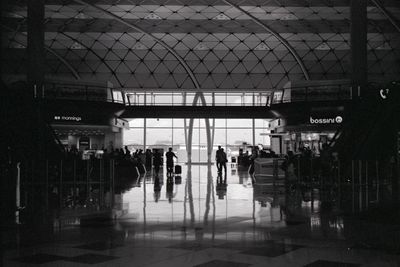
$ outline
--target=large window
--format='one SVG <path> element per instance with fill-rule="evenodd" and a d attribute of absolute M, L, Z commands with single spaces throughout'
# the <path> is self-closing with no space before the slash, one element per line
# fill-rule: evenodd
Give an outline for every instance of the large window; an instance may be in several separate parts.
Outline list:
<path fill-rule="evenodd" d="M 185 162 L 187 159 L 185 136 L 184 119 L 132 119 L 129 124 L 130 126 L 129 130 L 125 130 L 124 137 L 124 145 L 129 146 L 131 150 L 148 148 L 152 149 L 159 148 L 166 150 L 170 147 L 177 153 L 180 162 Z M 258 145 L 268 148 L 270 147 L 270 140 L 269 136 L 264 134 L 269 132 L 268 127 L 268 120 L 260 119 L 250 119 L 210 119 L 210 126 L 215 125 L 214 142 L 214 152 L 218 145 L 224 147 L 229 158 L 237 155 L 240 148 L 251 151 L 251 146 Z M 195 119 L 192 140 L 192 162 L 202 162 L 207 160 L 207 142 L 206 129 L 204 119 Z M 189 120 L 186 118 L 186 126 L 189 127 Z"/>

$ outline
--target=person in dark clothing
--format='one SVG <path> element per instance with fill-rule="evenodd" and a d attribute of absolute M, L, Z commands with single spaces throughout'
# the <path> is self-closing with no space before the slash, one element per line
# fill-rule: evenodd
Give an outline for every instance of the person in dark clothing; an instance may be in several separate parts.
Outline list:
<path fill-rule="evenodd" d="M 131 153 L 129 149 L 128 150 L 128 146 L 125 146 L 125 155 L 128 159 L 129 158 L 131 157 Z"/>
<path fill-rule="evenodd" d="M 120 161 L 124 159 L 125 157 L 125 153 L 122 147 L 121 149 L 120 147 L 118 155 L 118 160 Z"/>
<path fill-rule="evenodd" d="M 169 150 L 166 154 L 167 166 L 167 175 L 170 174 L 170 176 L 173 172 L 174 163 L 173 161 L 173 157 L 177 158 L 177 157 L 173 151 L 172 153 L 172 148 L 169 148 Z"/>
<path fill-rule="evenodd" d="M 221 164 L 220 160 L 221 146 L 218 146 L 218 150 L 216 152 L 216 164 L 218 172 L 219 174 L 221 171 Z"/>
<path fill-rule="evenodd" d="M 150 149 L 146 149 L 145 156 L 145 163 L 146 169 L 147 171 L 151 170 L 152 162 L 152 154 Z"/>
<path fill-rule="evenodd" d="M 220 165 L 219 170 L 218 172 L 222 174 L 222 169 L 224 169 L 226 175 L 227 169 L 226 171 L 226 167 L 227 157 L 226 153 L 225 153 L 223 148 L 221 148 L 219 153 L 218 154 L 218 161 Z"/>
<path fill-rule="evenodd" d="M 160 166 L 162 163 L 162 158 L 161 153 L 157 150 L 155 150 L 155 152 L 153 156 L 153 163 L 155 175 L 158 176 L 159 171 L 160 167 Z"/>

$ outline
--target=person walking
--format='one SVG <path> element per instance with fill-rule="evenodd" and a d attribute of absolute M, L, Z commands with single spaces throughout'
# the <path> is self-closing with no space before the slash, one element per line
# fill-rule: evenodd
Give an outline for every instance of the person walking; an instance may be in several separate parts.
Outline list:
<path fill-rule="evenodd" d="M 177 157 L 173 151 L 172 153 L 172 148 L 169 148 L 169 150 L 166 154 L 167 163 L 166 161 L 167 167 L 167 175 L 172 175 L 174 166 L 173 158 L 175 157 L 176 159 Z"/>

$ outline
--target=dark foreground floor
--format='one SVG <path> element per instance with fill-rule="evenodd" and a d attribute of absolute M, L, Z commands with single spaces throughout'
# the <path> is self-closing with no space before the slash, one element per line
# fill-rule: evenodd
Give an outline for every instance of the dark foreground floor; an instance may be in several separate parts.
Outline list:
<path fill-rule="evenodd" d="M 385 244 L 398 240 L 390 236 L 400 236 L 396 225 L 383 226 L 375 223 L 364 223 L 343 215 L 335 208 L 321 210 L 321 203 L 316 192 L 316 198 L 313 202 L 295 189 L 290 196 L 284 194 L 284 189 L 267 185 L 253 185 L 247 172 L 229 168 L 225 185 L 224 176 L 219 180 L 214 166 L 201 165 L 191 167 L 183 166 L 182 178 L 176 177 L 168 180 L 164 173 L 157 184 L 152 173 L 133 183 L 131 189 L 115 197 L 114 219 L 97 218 L 92 220 L 72 219 L 63 223 L 60 229 L 56 221 L 54 231 L 50 238 L 45 238 L 41 232 L 19 234 L 32 234 L 37 240 L 33 238 L 30 243 L 8 247 L 3 252 L 2 262 L 4 266 L 190 266 L 227 266 L 231 267 L 252 266 L 382 266 L 400 266 L 400 257 L 396 249 L 396 244 Z"/>

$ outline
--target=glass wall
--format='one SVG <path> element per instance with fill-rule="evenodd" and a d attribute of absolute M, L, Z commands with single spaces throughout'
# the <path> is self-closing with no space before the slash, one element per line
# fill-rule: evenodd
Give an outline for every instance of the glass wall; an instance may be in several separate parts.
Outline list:
<path fill-rule="evenodd" d="M 173 147 L 173 151 L 177 154 L 179 162 L 187 162 L 187 157 L 185 135 L 185 119 L 132 119 L 129 124 L 130 128 L 124 132 L 124 145 L 127 145 L 131 150 L 151 148 L 152 149 L 163 149 L 167 151 L 168 147 Z M 268 126 L 268 120 L 260 119 L 210 119 L 211 133 L 214 127 L 214 143 L 213 152 L 220 145 L 225 148 L 229 161 L 232 156 L 237 156 L 240 148 L 251 153 L 251 146 L 258 145 L 266 149 L 270 148 L 270 140 L 269 136 L 264 134 L 269 133 Z M 192 162 L 207 162 L 207 140 L 205 123 L 205 119 L 195 119 L 194 123 L 192 147 Z M 186 126 L 189 127 L 189 119 L 186 119 Z M 211 159 L 214 160 L 214 153 Z"/>

